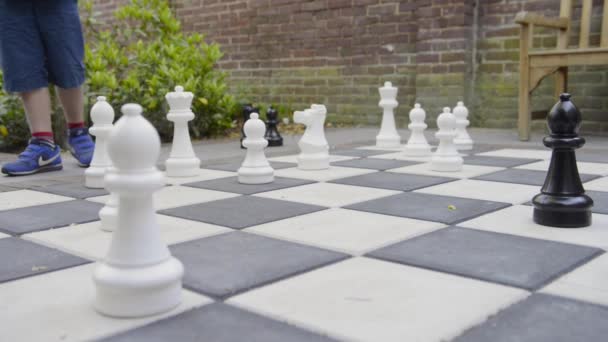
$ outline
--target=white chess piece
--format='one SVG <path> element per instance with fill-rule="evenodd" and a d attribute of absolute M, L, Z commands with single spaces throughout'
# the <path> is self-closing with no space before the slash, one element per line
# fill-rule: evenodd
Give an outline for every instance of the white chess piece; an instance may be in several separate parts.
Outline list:
<path fill-rule="evenodd" d="M 154 127 L 141 115 L 142 107 L 136 104 L 127 104 L 122 107 L 123 116 L 117 123 L 109 138 L 108 151 L 116 171 L 108 173 L 105 178 L 106 187 L 119 196 L 118 222 L 107 256 L 97 266 L 94 272 L 93 279 L 96 286 L 96 296 L 94 306 L 100 313 L 114 317 L 143 317 L 168 311 L 181 303 L 181 281 L 184 270 L 181 262 L 171 256 L 170 251 L 162 240 L 156 218 L 152 194 L 164 186 L 165 178 L 155 165 L 160 151 L 160 138 Z"/>
<path fill-rule="evenodd" d="M 471 138 L 466 129 L 470 122 L 467 118 L 468 118 L 469 112 L 462 101 L 458 101 L 457 106 L 453 108 L 453 113 L 456 118 L 456 130 L 458 134 L 454 141 L 458 150 L 471 150 L 473 146 L 473 142 Z"/>
<path fill-rule="evenodd" d="M 198 175 L 200 168 L 200 161 L 195 155 L 192 145 L 188 128 L 188 122 L 194 119 L 195 115 L 190 109 L 193 98 L 192 92 L 185 92 L 182 86 L 175 86 L 175 92 L 168 92 L 165 97 L 169 105 L 170 109 L 167 115 L 168 120 L 174 122 L 174 132 L 171 152 L 169 158 L 166 162 L 166 172 L 168 177 L 188 177 Z"/>
<path fill-rule="evenodd" d="M 409 113 L 410 123 L 407 127 L 411 130 L 411 134 L 404 151 L 406 156 L 419 157 L 427 157 L 431 155 L 431 147 L 428 143 L 423 131 L 427 128 L 425 121 L 426 114 L 420 104 L 416 103 L 414 107 Z"/>
<path fill-rule="evenodd" d="M 379 91 L 381 98 L 379 105 L 383 110 L 383 114 L 380 131 L 376 138 L 376 146 L 388 148 L 399 148 L 401 143 L 401 138 L 397 132 L 394 117 L 394 109 L 398 106 L 398 102 L 396 100 L 398 88 L 392 86 L 392 82 L 385 82 L 384 87 L 379 88 Z"/>
<path fill-rule="evenodd" d="M 96 137 L 96 142 L 92 160 L 90 165 L 85 172 L 85 186 L 89 188 L 104 188 L 104 183 L 103 181 L 106 171 L 112 164 L 107 152 L 107 138 L 112 130 L 115 113 L 112 107 L 106 100 L 105 96 L 98 96 L 96 103 L 92 106 L 90 114 L 93 124 L 89 132 Z"/>
<path fill-rule="evenodd" d="M 301 152 L 297 158 L 298 162 L 298 168 L 304 170 L 321 170 L 329 168 L 329 146 L 324 133 L 324 124 L 327 111 L 324 105 L 313 105 L 309 109 L 302 111 L 296 111 L 293 118 L 294 122 L 306 125 L 306 129 L 298 144 L 300 148 Z"/>
<path fill-rule="evenodd" d="M 104 207 L 100 210 L 99 215 L 101 224 L 100 228 L 104 231 L 109 232 L 113 232 L 116 228 L 118 216 L 118 195 L 114 193 L 110 193 Z M 109 167 L 106 172 L 106 176 L 108 174 L 115 173 L 116 171 L 114 167 Z"/>
<path fill-rule="evenodd" d="M 242 165 L 238 170 L 238 182 L 245 184 L 264 184 L 274 182 L 274 171 L 267 160 L 264 153 L 264 148 L 268 145 L 268 141 L 264 137 L 266 126 L 263 121 L 259 119 L 259 113 L 252 113 L 249 120 L 247 120 L 244 126 L 245 137 L 243 144 L 247 149 L 246 157 Z"/>
<path fill-rule="evenodd" d="M 431 159 L 431 169 L 435 171 L 456 172 L 462 170 L 463 164 L 463 159 L 459 154 L 454 143 L 454 139 L 457 135 L 456 128 L 456 118 L 450 111 L 450 107 L 445 107 L 437 119 L 438 131 L 435 135 L 440 142 L 438 147 Z"/>

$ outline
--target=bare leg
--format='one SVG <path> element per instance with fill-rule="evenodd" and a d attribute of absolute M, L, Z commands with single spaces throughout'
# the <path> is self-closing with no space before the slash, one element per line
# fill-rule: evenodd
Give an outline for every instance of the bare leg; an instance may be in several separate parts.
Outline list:
<path fill-rule="evenodd" d="M 65 89 L 57 87 L 59 98 L 62 105 L 65 116 L 67 122 L 72 124 L 77 123 L 84 123 L 84 102 L 83 95 L 81 87 Z"/>
<path fill-rule="evenodd" d="M 23 102 L 27 119 L 31 133 L 42 132 L 52 132 L 51 117 L 51 103 L 48 88 L 41 88 L 35 90 L 24 92 L 19 94 Z"/>

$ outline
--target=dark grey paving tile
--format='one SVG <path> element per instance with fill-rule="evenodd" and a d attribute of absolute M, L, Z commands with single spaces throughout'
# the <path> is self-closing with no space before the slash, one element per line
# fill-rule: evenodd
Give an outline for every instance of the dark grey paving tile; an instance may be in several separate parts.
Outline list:
<path fill-rule="evenodd" d="M 608 307 L 601 306 L 560 297 L 536 293 L 524 300 L 505 309 L 494 316 L 490 317 L 486 322 L 467 331 L 459 337 L 452 341 L 457 342 L 521 342 L 525 341 L 536 342 L 571 342 L 575 341 L 596 342 L 605 342 L 608 335 Z"/>
<path fill-rule="evenodd" d="M 247 233 L 237 231 L 229 233 L 187 242 L 171 246 L 172 254 L 184 263 L 185 269 L 184 286 L 192 290 L 216 297 L 224 298 L 267 283 L 345 258 L 347 255 Z"/>
<path fill-rule="evenodd" d="M 601 249 L 550 241 L 456 227 L 450 227 L 392 245 L 370 253 L 373 257 L 440 271 L 531 290 L 535 290 L 552 280 L 604 252 Z"/>
<path fill-rule="evenodd" d="M 532 185 L 541 186 L 543 185 L 547 174 L 548 173 L 544 171 L 520 169 L 508 169 L 472 178 L 474 179 L 491 181 L 511 183 Z M 584 182 L 600 177 L 596 175 L 580 174 L 581 180 Z"/>
<path fill-rule="evenodd" d="M 87 263 L 90 261 L 66 253 L 15 237 L 9 237 L 0 239 L 0 283 L 39 274 L 45 273 Z"/>
<path fill-rule="evenodd" d="M 81 200 L 70 201 L 1 211 L 0 212 L 0 231 L 10 234 L 16 235 L 65 226 L 72 224 L 84 223 L 99 220 L 98 214 L 103 205 L 99 203 Z"/>
<path fill-rule="evenodd" d="M 280 177 L 276 177 L 272 183 L 264 184 L 243 184 L 238 182 L 238 177 L 230 177 L 185 184 L 183 185 L 197 188 L 221 191 L 248 195 L 298 186 L 313 183 L 313 181 L 307 180 Z"/>
<path fill-rule="evenodd" d="M 137 329 L 102 340 L 109 342 L 139 342 L 164 342 L 168 341 L 191 342 L 276 342 L 330 342 L 335 340 L 306 331 L 299 328 L 221 303 L 214 303 L 184 313 Z"/>
<path fill-rule="evenodd" d="M 513 158 L 509 158 L 485 156 L 472 155 L 468 155 L 463 157 L 465 164 L 476 165 L 488 166 L 505 167 L 513 167 L 525 164 L 533 163 L 541 160 L 539 159 Z"/>
<path fill-rule="evenodd" d="M 608 192 L 596 191 L 586 191 L 586 194 L 592 198 L 594 202 L 594 205 L 592 209 L 592 212 L 600 214 L 608 214 Z"/>
<path fill-rule="evenodd" d="M 240 196 L 221 200 L 175 208 L 160 211 L 159 213 L 228 227 L 236 229 L 241 229 L 251 226 L 314 212 L 325 209 L 324 207 L 259 197 L 244 196 Z"/>
<path fill-rule="evenodd" d="M 22 189 L 23 188 L 18 187 L 14 187 L 2 185 L 0 185 L 0 192 L 7 192 L 14 191 Z"/>
<path fill-rule="evenodd" d="M 392 190 L 409 191 L 443 183 L 444 183 L 456 180 L 452 178 L 447 178 L 430 176 L 394 173 L 388 172 L 377 172 L 375 173 L 367 174 L 334 180 L 330 183 L 344 184 L 367 187 L 387 189 Z"/>
<path fill-rule="evenodd" d="M 363 211 L 396 216 L 453 224 L 487 213 L 509 206 L 511 204 L 496 202 L 452 197 L 427 194 L 412 192 L 408 192 L 347 206 L 346 208 Z"/>
<path fill-rule="evenodd" d="M 206 165 L 202 168 L 208 169 L 224 171 L 236 172 L 241 166 L 243 161 L 235 161 L 235 162 L 216 164 Z M 296 167 L 297 165 L 296 163 L 280 162 L 271 161 L 270 164 L 274 170 L 277 170 L 287 168 Z"/>
<path fill-rule="evenodd" d="M 77 183 L 63 183 L 31 188 L 33 190 L 44 192 L 75 198 L 81 199 L 85 199 L 91 197 L 102 196 L 110 194 L 104 189 L 93 189 L 85 187 L 81 181 Z"/>
<path fill-rule="evenodd" d="M 376 150 L 356 149 L 337 149 L 333 150 L 329 150 L 331 155 L 335 155 L 355 157 L 367 157 L 377 155 L 393 153 L 396 151 L 392 150 Z M 334 162 L 332 165 L 336 165 Z"/>
<path fill-rule="evenodd" d="M 390 160 L 384 159 L 364 158 L 362 159 L 357 159 L 341 161 L 337 162 L 333 162 L 332 165 L 336 166 L 356 168 L 360 168 L 378 170 L 382 171 L 421 163 L 420 162 L 410 161 Z"/>

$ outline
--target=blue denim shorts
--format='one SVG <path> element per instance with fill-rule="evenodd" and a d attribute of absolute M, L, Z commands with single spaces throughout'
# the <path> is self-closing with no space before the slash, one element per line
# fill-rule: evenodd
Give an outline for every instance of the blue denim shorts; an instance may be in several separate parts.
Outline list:
<path fill-rule="evenodd" d="M 3 72 L 5 90 L 11 92 L 23 92 L 46 87 L 51 83 L 62 88 L 72 88 L 79 87 L 84 81 L 85 74 L 84 61 L 84 43 L 78 8 L 77 0 L 0 0 L 0 66 Z"/>

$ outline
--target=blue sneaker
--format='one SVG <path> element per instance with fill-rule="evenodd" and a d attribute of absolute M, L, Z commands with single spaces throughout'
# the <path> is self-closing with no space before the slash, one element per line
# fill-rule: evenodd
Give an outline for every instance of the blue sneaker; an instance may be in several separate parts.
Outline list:
<path fill-rule="evenodd" d="M 82 167 L 87 167 L 90 165 L 93 155 L 95 145 L 91 137 L 88 132 L 88 128 L 73 128 L 68 130 L 68 139 L 69 149 L 71 153 L 78 162 L 78 165 Z"/>
<path fill-rule="evenodd" d="M 61 150 L 58 146 L 50 142 L 40 139 L 32 138 L 24 152 L 19 155 L 17 161 L 5 164 L 2 168 L 2 173 L 12 176 L 30 175 L 35 173 L 62 170 L 62 162 L 60 154 Z"/>

